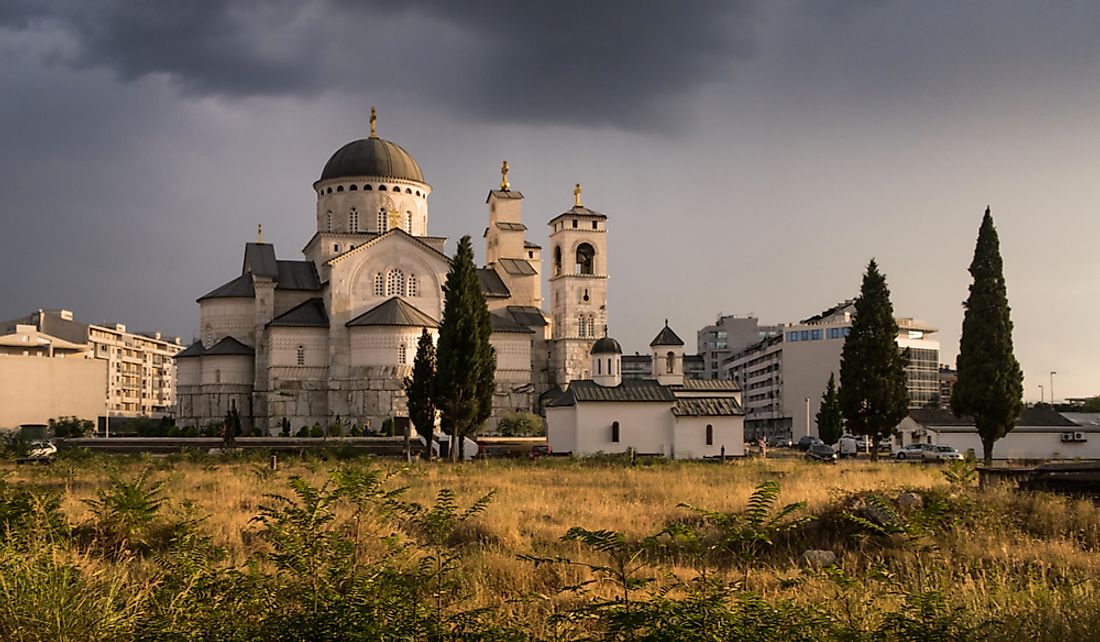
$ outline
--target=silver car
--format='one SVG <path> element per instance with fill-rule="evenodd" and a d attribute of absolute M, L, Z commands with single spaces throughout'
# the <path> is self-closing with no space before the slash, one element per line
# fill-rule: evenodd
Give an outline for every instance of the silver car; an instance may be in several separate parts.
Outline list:
<path fill-rule="evenodd" d="M 930 447 L 923 452 L 923 458 L 927 461 L 937 461 L 960 460 L 964 459 L 963 455 L 957 451 L 954 447 L 947 445 L 935 445 Z"/>

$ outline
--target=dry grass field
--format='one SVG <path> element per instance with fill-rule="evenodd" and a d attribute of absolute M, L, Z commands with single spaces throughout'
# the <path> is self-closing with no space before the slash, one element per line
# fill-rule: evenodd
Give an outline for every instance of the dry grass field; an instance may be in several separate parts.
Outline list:
<path fill-rule="evenodd" d="M 434 558 L 449 580 L 431 579 L 435 604 L 452 615 L 490 607 L 478 617 L 511 627 L 507 639 L 681 639 L 650 634 L 660 626 L 619 622 L 635 607 L 611 606 L 579 614 L 587 606 L 623 597 L 623 582 L 592 564 L 632 572 L 625 599 L 680 613 L 703 580 L 722 585 L 725 597 L 743 610 L 759 599 L 779 625 L 811 608 L 813 625 L 791 639 L 1100 639 L 1100 598 L 1094 581 L 1100 574 L 1100 513 L 1092 502 L 1000 489 L 977 489 L 967 477 L 950 482 L 942 467 L 859 461 L 825 465 L 793 460 L 747 460 L 724 464 L 559 460 L 479 462 L 461 465 L 367 460 L 282 459 L 274 472 L 263 458 L 94 456 L 65 459 L 40 467 L 0 464 L 7 488 L 55 496 L 69 535 L 50 555 L 70 555 L 74 567 L 112 586 L 119 622 L 96 629 L 125 639 L 144 626 L 142 612 L 163 607 L 155 595 L 173 582 L 156 543 L 105 551 L 106 516 L 93 502 L 117 480 L 134 480 L 147 470 L 146 490 L 161 483 L 155 520 L 189 524 L 210 550 L 225 551 L 217 567 L 237 571 L 251 567 L 261 577 L 282 575 L 271 549 L 290 545 L 271 536 L 270 521 L 256 521 L 263 507 L 279 505 L 270 495 L 292 496 L 292 477 L 322 489 L 336 470 L 377 471 L 381 490 L 405 489 L 391 498 L 406 508 L 384 520 L 381 502 L 366 511 L 352 501 L 333 501 L 331 530 L 356 543 L 352 563 L 386 556 L 393 568 L 409 570 Z M 458 511 L 491 493 L 487 507 L 465 520 L 451 519 L 434 546 L 426 527 L 410 528 L 413 502 L 428 510 L 443 488 L 454 492 Z M 4 581 L 0 583 L 0 633 L 6 639 L 65 639 L 62 623 L 46 629 L 55 637 L 39 636 L 21 619 L 19 603 L 35 591 Z M 779 484 L 779 500 L 764 507 L 769 517 L 791 502 L 806 502 L 772 527 L 742 518 L 755 489 L 768 480 Z M 799 562 L 807 549 L 829 549 L 837 554 L 837 565 L 819 569 Z M 6 573 L 19 571 L 24 549 L 4 547 Z M 896 502 L 902 491 L 914 491 L 923 503 L 904 512 Z M 622 534 L 617 545 L 600 545 L 598 530 Z M 588 535 L 562 540 L 573 526 L 588 529 Z M 164 634 L 146 639 L 218 639 Z M 599 579 L 581 590 L 561 591 L 565 587 Z M 680 503 L 714 511 L 710 519 Z M 454 626 L 455 639 L 476 637 Z M 309 522 L 316 533 L 326 533 L 326 524 Z M 559 558 L 559 562 L 534 563 L 531 558 Z M 721 515 L 742 515 L 722 523 Z M 66 639 L 84 639 L 75 631 Z"/>

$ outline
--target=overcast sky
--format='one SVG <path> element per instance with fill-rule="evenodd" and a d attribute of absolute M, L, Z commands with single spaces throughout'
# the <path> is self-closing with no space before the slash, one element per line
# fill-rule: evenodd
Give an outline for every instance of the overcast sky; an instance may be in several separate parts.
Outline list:
<path fill-rule="evenodd" d="M 3 225 L 1 319 L 52 306 L 70 308 L 85 322 L 115 321 L 190 339 L 198 328 L 197 297 L 239 274 L 243 249 L 259 222 L 281 258 L 296 259 L 315 226 L 312 183 L 333 150 L 367 134 L 370 105 L 379 107 L 379 133 L 410 151 L 432 185 L 430 232 L 453 239 L 471 233 L 481 258 L 486 191 L 498 183 L 500 160 L 510 160 L 512 187 L 525 193 L 524 214 L 533 241 L 546 244 L 546 221 L 572 205 L 572 185 L 581 181 L 586 205 L 609 215 L 610 325 L 628 352 L 644 351 L 666 317 L 692 348 L 696 330 L 722 313 L 754 313 L 767 323 L 794 322 L 857 294 L 865 263 L 875 256 L 888 277 L 897 315 L 919 317 L 939 328 L 943 362 L 953 364 L 969 280 L 967 271 L 983 209 L 990 204 L 998 228 L 1027 400 L 1036 400 L 1054 370 L 1057 397 L 1100 394 L 1100 242 L 1100 2 L 878 2 L 871 0 L 540 2 L 177 1 L 8 0 L 0 4 L 0 219 Z"/>

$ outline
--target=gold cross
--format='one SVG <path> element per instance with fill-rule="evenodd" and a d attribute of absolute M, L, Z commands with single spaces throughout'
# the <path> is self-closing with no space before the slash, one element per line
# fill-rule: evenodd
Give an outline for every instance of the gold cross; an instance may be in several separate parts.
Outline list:
<path fill-rule="evenodd" d="M 581 194 L 582 191 L 581 184 L 577 183 L 574 188 L 575 204 L 576 207 L 582 207 Z"/>
<path fill-rule="evenodd" d="M 374 106 L 371 107 L 370 124 L 370 138 L 377 138 L 377 133 L 376 129 L 377 117 L 376 110 Z"/>
<path fill-rule="evenodd" d="M 503 161 L 501 169 L 502 177 L 500 188 L 503 191 L 510 191 L 510 185 L 508 179 L 509 166 L 507 160 Z"/>

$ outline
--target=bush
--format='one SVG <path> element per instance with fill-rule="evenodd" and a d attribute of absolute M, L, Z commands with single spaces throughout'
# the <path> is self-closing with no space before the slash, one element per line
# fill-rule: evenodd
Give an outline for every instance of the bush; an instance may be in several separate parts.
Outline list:
<path fill-rule="evenodd" d="M 322 438 L 325 436 L 324 429 L 320 425 L 316 424 L 309 429 L 308 437 L 313 438 Z"/>
<path fill-rule="evenodd" d="M 544 436 L 546 432 L 545 420 L 537 414 L 525 412 L 512 412 L 501 417 L 497 424 L 497 432 L 504 436 Z"/>
<path fill-rule="evenodd" d="M 56 419 L 49 419 L 48 424 L 55 438 L 81 438 L 91 434 L 94 428 L 94 424 L 91 420 L 74 417 L 60 417 Z"/>

